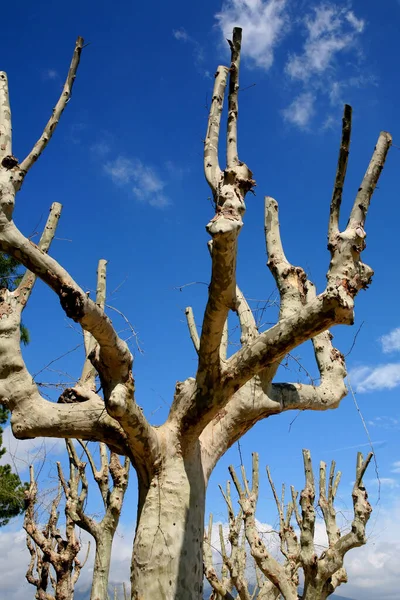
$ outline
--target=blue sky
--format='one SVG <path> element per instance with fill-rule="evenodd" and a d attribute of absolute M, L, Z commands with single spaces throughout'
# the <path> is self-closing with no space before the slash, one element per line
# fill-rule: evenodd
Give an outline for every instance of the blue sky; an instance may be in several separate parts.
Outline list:
<path fill-rule="evenodd" d="M 119 2 L 112 7 L 105 1 L 62 4 L 45 0 L 37 4 L 22 0 L 16 7 L 3 7 L 1 68 L 8 72 L 12 105 L 15 155 L 21 160 L 39 136 L 61 89 L 77 34 L 90 43 L 84 50 L 73 95 L 51 144 L 30 173 L 18 198 L 14 220 L 26 235 L 41 230 L 53 200 L 65 206 L 52 253 L 85 289 L 94 289 L 97 259 L 108 258 L 108 304 L 125 313 L 138 333 L 143 354 L 133 341 L 138 401 L 154 425 L 165 420 L 176 381 L 194 374 L 196 363 L 184 321 L 184 306 L 192 305 L 199 324 L 205 304 L 210 267 L 205 226 L 213 212 L 202 170 L 202 146 L 216 65 L 228 61 L 228 47 L 224 39 L 235 24 L 243 27 L 239 136 L 239 153 L 253 171 L 257 182 L 256 197 L 249 197 L 239 249 L 238 282 L 254 307 L 262 308 L 275 289 L 266 265 L 263 229 L 263 197 L 270 194 L 279 201 L 283 242 L 290 261 L 303 266 L 321 291 L 327 267 L 326 230 L 330 197 L 335 172 L 343 102 L 353 105 L 353 134 L 343 211 L 344 222 L 381 128 L 392 132 L 394 144 L 400 144 L 398 97 L 400 93 L 398 74 L 400 5 L 397 1 L 309 2 L 290 0 L 247 0 L 158 3 Z M 400 215 L 398 199 L 399 148 L 393 147 L 367 220 L 368 246 L 363 259 L 376 270 L 372 287 L 357 298 L 355 327 L 335 329 L 335 343 L 345 354 L 351 348 L 356 331 L 362 326 L 347 362 L 353 388 L 376 451 L 382 485 L 370 547 L 357 553 L 350 566 L 354 581 L 340 593 L 369 600 L 394 598 L 399 570 L 393 559 L 400 547 L 391 522 L 399 512 L 400 456 L 399 438 L 400 334 L 397 240 Z M 242 455 L 247 465 L 252 451 L 260 452 L 260 465 L 269 464 L 276 480 L 302 486 L 301 447 L 311 448 L 315 462 L 334 458 L 343 472 L 341 499 L 349 504 L 356 449 L 368 450 L 368 438 L 350 395 L 338 410 L 323 414 L 299 414 L 286 414 L 258 424 L 241 442 Z M 66 319 L 55 296 L 39 282 L 24 316 L 33 340 L 24 352 L 29 370 L 41 384 L 75 380 L 83 359 L 81 346 L 46 368 L 50 362 L 82 344 L 80 333 Z M 240 463 L 236 446 L 222 459 L 209 484 L 208 507 L 218 520 L 226 518 L 216 483 L 226 480 L 228 463 Z M 275 512 L 265 480 L 259 507 L 260 522 L 274 523 Z M 134 475 L 122 525 L 129 543 L 129 528 L 134 519 Z M 280 370 L 279 379 L 307 380 L 295 361 L 289 359 L 288 368 Z M 308 345 L 293 353 L 314 376 L 317 371 Z M 372 502 L 377 501 L 377 486 L 372 466 L 368 476 Z M 265 323 L 274 321 L 277 312 L 273 307 L 259 315 Z M 109 312 L 117 327 L 129 338 L 126 322 Z M 18 521 L 0 534 L 11 539 L 19 527 Z M 4 554 L 4 543 L 0 564 L 9 566 L 15 558 Z M 373 580 L 360 592 L 365 568 Z M 388 573 L 387 589 L 380 588 L 382 568 Z M 23 587 L 8 598 L 15 600 L 25 597 Z M 24 444 L 12 447 L 22 457 Z M 53 388 L 42 389 L 54 398 Z M 236 339 L 232 320 L 232 343 Z"/>

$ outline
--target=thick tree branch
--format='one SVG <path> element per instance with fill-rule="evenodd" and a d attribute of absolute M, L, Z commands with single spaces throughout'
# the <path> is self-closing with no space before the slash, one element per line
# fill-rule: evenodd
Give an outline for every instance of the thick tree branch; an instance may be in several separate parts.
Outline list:
<path fill-rule="evenodd" d="M 327 276 L 327 284 L 326 293 L 331 296 L 336 296 L 340 302 L 351 305 L 353 299 L 360 289 L 366 289 L 371 282 L 373 271 L 369 266 L 361 262 L 361 254 L 365 246 L 366 234 L 364 228 L 367 213 L 373 193 L 376 187 L 392 142 L 390 134 L 383 131 L 380 135 L 371 160 L 356 197 L 346 229 L 342 232 L 338 232 L 335 237 L 331 237 L 328 245 L 331 255 L 331 260 Z"/>
<path fill-rule="evenodd" d="M 197 353 L 199 352 L 200 344 L 200 340 L 195 322 L 194 316 L 193 312 L 192 307 L 187 307 L 185 310 L 185 314 L 190 337 L 192 341 L 194 348 Z"/>
<path fill-rule="evenodd" d="M 237 111 L 237 90 L 241 32 L 240 28 L 235 28 L 233 34 L 234 40 L 231 44 L 231 57 L 228 128 L 228 139 L 232 138 L 227 150 L 228 160 L 227 168 L 222 172 L 218 166 L 218 137 L 220 122 L 220 110 L 222 106 L 222 97 L 214 93 L 209 120 L 209 125 L 205 148 L 206 176 L 213 190 L 216 214 L 206 227 L 212 239 L 212 270 L 208 301 L 204 316 L 200 341 L 198 381 L 202 387 L 212 384 L 218 378 L 221 365 L 220 360 L 220 347 L 224 326 L 230 309 L 234 309 L 236 283 L 235 279 L 236 269 L 237 238 L 243 223 L 242 218 L 245 211 L 244 199 L 246 194 L 254 185 L 251 170 L 237 158 L 237 137 L 236 133 Z M 216 109 L 218 113 L 218 120 L 214 119 Z M 225 84 L 220 91 L 224 94 Z M 206 170 L 212 168 L 212 175 Z"/>
<path fill-rule="evenodd" d="M 7 74 L 0 70 L 0 159 L 2 160 L 6 157 L 12 157 L 12 129 L 11 112 L 9 98 L 8 83 Z"/>
<path fill-rule="evenodd" d="M 132 364 L 132 356 L 126 344 L 118 336 L 113 327 L 110 319 L 105 315 L 103 310 L 87 296 L 63 267 L 52 258 L 44 253 L 18 230 L 12 222 L 0 229 L 0 248 L 16 258 L 37 276 L 41 278 L 59 296 L 61 305 L 68 317 L 81 324 L 83 328 L 92 334 L 99 344 L 101 349 L 98 370 L 105 379 L 112 380 L 117 376 L 122 381 L 130 381 L 130 371 Z"/>
<path fill-rule="evenodd" d="M 80 60 L 81 51 L 83 47 L 84 41 L 82 37 L 78 37 L 75 44 L 75 48 L 65 84 L 59 99 L 53 110 L 52 114 L 44 129 L 43 133 L 29 154 L 20 164 L 20 169 L 26 174 L 39 157 L 49 142 L 58 124 L 60 118 L 67 104 L 71 97 L 72 90 Z"/>
<path fill-rule="evenodd" d="M 364 461 L 362 453 L 358 453 L 357 457 L 356 474 L 356 479 L 354 484 L 352 493 L 354 514 L 350 532 L 344 535 L 337 543 L 335 549 L 338 554 L 342 557 L 351 549 L 362 545 L 366 543 L 366 538 L 365 529 L 371 513 L 372 509 L 368 501 L 368 495 L 362 481 L 365 472 L 372 458 L 373 454 L 370 452 Z"/>
<path fill-rule="evenodd" d="M 221 117 L 228 73 L 228 68 L 224 66 L 219 66 L 215 75 L 215 79 L 213 93 L 208 120 L 208 124 L 206 137 L 204 145 L 204 169 L 206 179 L 211 188 L 214 196 L 217 192 L 217 186 L 221 176 L 221 170 L 219 166 L 218 153 L 218 149 Z"/>
<path fill-rule="evenodd" d="M 233 31 L 233 35 L 232 39 L 229 43 L 231 50 L 231 58 L 228 103 L 227 134 L 227 167 L 230 168 L 239 164 L 237 145 L 237 131 L 238 109 L 239 74 L 242 31 L 240 27 L 235 27 Z"/>
<path fill-rule="evenodd" d="M 55 202 L 51 206 L 49 216 L 37 247 L 43 252 L 47 253 L 53 240 L 58 224 L 61 215 L 62 207 L 60 203 Z M 22 279 L 16 290 L 14 291 L 14 295 L 19 298 L 19 305 L 22 311 L 24 309 L 29 298 L 36 280 L 36 275 L 28 270 L 27 270 L 22 278 Z"/>
<path fill-rule="evenodd" d="M 59 296 L 61 304 L 68 316 L 81 324 L 84 329 L 91 333 L 99 345 L 99 352 L 90 358 L 94 363 L 101 379 L 107 411 L 122 425 L 136 459 L 136 465 L 144 459 L 151 464 L 157 445 L 156 435 L 147 421 L 142 411 L 134 401 L 134 384 L 132 376 L 132 356 L 126 343 L 119 338 L 110 320 L 99 305 L 89 298 L 64 269 L 53 259 L 45 254 L 22 235 L 13 224 L 9 223 L 3 231 L 4 237 L 0 232 L 0 247 L 17 258 L 28 268 L 48 284 Z M 78 385 L 65 392 L 77 398 L 82 397 L 87 399 L 92 396 L 90 390 L 85 391 Z M 88 438 L 80 432 L 66 437 Z"/>
<path fill-rule="evenodd" d="M 392 136 L 387 132 L 381 132 L 379 137 L 372 157 L 357 194 L 351 213 L 348 225 L 346 229 L 350 227 L 354 228 L 360 226 L 364 228 L 365 222 L 371 199 L 379 179 L 386 160 L 387 154 L 392 143 Z"/>
<path fill-rule="evenodd" d="M 310 450 L 303 450 L 304 473 L 306 481 L 305 486 L 300 495 L 301 517 L 300 541 L 302 562 L 306 577 L 308 570 L 312 571 L 314 567 L 317 557 L 314 544 L 315 524 L 316 515 L 314 506 L 315 492 L 314 477 L 312 467 Z"/>
<path fill-rule="evenodd" d="M 238 317 L 239 321 L 241 334 L 240 341 L 242 345 L 247 344 L 256 338 L 259 334 L 255 319 L 252 311 L 244 295 L 238 286 L 236 286 L 236 294 L 234 311 L 235 311 Z"/>
<path fill-rule="evenodd" d="M 85 344 L 85 360 L 84 365 L 79 383 L 82 385 L 87 385 L 93 392 L 96 388 L 96 384 L 95 380 L 96 376 L 96 370 L 89 357 L 95 349 L 96 345 L 96 340 L 90 333 L 83 330 Z M 96 303 L 100 310 L 104 311 L 106 296 L 106 271 L 107 261 L 101 258 L 98 263 L 97 274 Z"/>
<path fill-rule="evenodd" d="M 350 146 L 351 132 L 352 110 L 351 106 L 345 104 L 342 123 L 342 135 L 337 167 L 335 182 L 331 201 L 328 234 L 328 242 L 332 243 L 339 231 L 340 210 L 344 185 L 347 169 Z"/>

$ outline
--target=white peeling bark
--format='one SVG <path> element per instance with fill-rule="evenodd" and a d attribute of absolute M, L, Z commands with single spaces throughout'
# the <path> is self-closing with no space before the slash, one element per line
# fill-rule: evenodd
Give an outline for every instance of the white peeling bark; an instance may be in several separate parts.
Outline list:
<path fill-rule="evenodd" d="M 185 458 L 174 453 L 176 442 L 167 435 L 164 444 L 169 444 L 169 450 L 163 454 L 163 459 L 152 479 L 144 500 L 138 521 L 132 556 L 131 581 L 133 600 L 156 598 L 162 600 L 199 600 L 202 596 L 203 579 L 202 546 L 204 522 L 205 492 L 205 485 L 200 457 L 197 449 L 193 449 L 192 455 Z"/>
<path fill-rule="evenodd" d="M 4 71 L 0 71 L 0 158 L 1 160 L 6 156 L 12 155 L 12 133 L 11 112 L 9 99 L 8 82 L 7 75 Z"/>

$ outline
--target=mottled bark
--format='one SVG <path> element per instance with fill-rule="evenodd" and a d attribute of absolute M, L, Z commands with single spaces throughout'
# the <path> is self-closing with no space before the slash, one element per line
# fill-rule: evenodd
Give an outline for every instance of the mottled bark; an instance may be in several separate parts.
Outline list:
<path fill-rule="evenodd" d="M 280 316 L 275 326 L 259 332 L 250 308 L 236 283 L 237 245 L 245 211 L 245 197 L 255 184 L 252 173 L 238 153 L 238 108 L 241 29 L 235 27 L 231 43 L 231 64 L 217 69 L 204 148 L 204 173 L 212 192 L 216 211 L 206 227 L 211 238 L 212 262 L 208 297 L 199 336 L 191 309 L 186 310 L 190 334 L 199 358 L 196 376 L 177 383 L 168 418 L 161 427 L 153 427 L 136 401 L 132 354 L 115 329 L 102 304 L 94 301 L 82 290 L 68 271 L 21 233 L 13 220 L 15 198 L 27 173 L 44 150 L 70 97 L 84 41 L 78 37 L 63 91 L 40 139 L 20 165 L 12 154 L 11 119 L 6 75 L 0 73 L 0 249 L 18 259 L 30 272 L 25 281 L 40 277 L 56 294 L 66 315 L 84 328 L 86 366 L 78 384 L 63 393 L 58 404 L 43 399 L 24 362 L 19 348 L 21 312 L 31 291 L 1 292 L 0 321 L 0 401 L 12 411 L 12 427 L 16 438 L 61 437 L 97 441 L 130 458 L 139 478 L 138 526 L 132 560 L 132 596 L 188 599 L 201 597 L 201 551 L 205 489 L 212 469 L 227 449 L 259 420 L 293 409 L 325 410 L 337 407 L 346 393 L 344 357 L 333 347 L 328 329 L 335 324 L 352 324 L 355 294 L 369 284 L 373 270 L 360 261 L 365 242 L 365 217 L 391 143 L 390 134 L 381 134 L 344 231 L 339 230 L 339 215 L 350 141 L 351 109 L 346 107 L 328 230 L 331 261 L 327 274 L 327 287 L 318 293 L 301 268 L 288 263 L 280 238 L 277 201 L 265 198 L 265 227 L 268 263 L 280 293 Z M 279 363 L 293 348 L 312 338 L 320 379 L 319 386 L 274 382 Z M 238 314 L 241 330 L 241 348 L 230 357 L 227 353 L 227 320 L 230 310 Z M 228 86 L 227 156 L 225 169 L 219 165 L 218 155 L 222 108 Z M 95 372 L 101 380 L 101 396 L 93 384 Z M 171 510 L 171 505 L 177 508 L 174 522 Z"/>
<path fill-rule="evenodd" d="M 105 528 L 96 539 L 95 552 L 95 558 L 94 562 L 92 583 L 90 599 L 93 600 L 102 600 L 108 597 L 108 585 L 111 560 L 113 537 L 114 532 L 110 532 Z"/>
<path fill-rule="evenodd" d="M 168 600 L 182 599 L 197 600 L 202 597 L 203 578 L 202 547 L 204 520 L 205 484 L 198 444 L 189 456 L 182 457 L 177 446 L 176 436 L 166 433 L 163 443 L 163 459 L 149 486 L 137 526 L 133 549 L 131 574 L 132 598 L 138 600 L 145 598 L 157 598 Z"/>

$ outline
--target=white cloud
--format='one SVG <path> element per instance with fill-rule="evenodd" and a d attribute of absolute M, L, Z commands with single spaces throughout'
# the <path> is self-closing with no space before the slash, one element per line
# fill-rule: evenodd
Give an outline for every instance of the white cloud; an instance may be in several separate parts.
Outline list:
<path fill-rule="evenodd" d="M 400 363 L 389 363 L 376 366 L 377 367 L 361 366 L 355 368 L 350 371 L 350 380 L 356 391 L 361 393 L 389 389 L 393 389 L 400 385 Z"/>
<path fill-rule="evenodd" d="M 400 428 L 400 419 L 395 417 L 389 416 L 378 416 L 368 421 L 368 425 L 379 428 L 387 430 L 391 430 L 395 429 L 396 430 Z"/>
<path fill-rule="evenodd" d="M 50 438 L 39 438 L 24 440 L 18 440 L 14 437 L 10 425 L 3 430 L 3 445 L 7 452 L 0 458 L 0 465 L 10 464 L 15 472 L 22 473 L 28 470 L 30 464 L 42 464 L 49 454 L 56 455 L 61 454 L 66 451 L 64 439 Z"/>
<path fill-rule="evenodd" d="M 395 351 L 400 351 L 400 327 L 394 329 L 390 332 L 388 334 L 384 335 L 379 339 L 382 345 L 382 349 L 384 353 L 389 353 Z"/>
<path fill-rule="evenodd" d="M 397 480 L 393 478 L 385 477 L 379 477 L 379 479 L 377 478 L 372 478 L 366 481 L 366 488 L 374 486 L 375 487 L 379 486 L 383 488 L 394 489 L 399 487 L 399 484 Z"/>
<path fill-rule="evenodd" d="M 42 79 L 45 80 L 57 80 L 59 79 L 59 75 L 57 71 L 55 69 L 49 68 L 47 69 L 42 70 Z"/>
<path fill-rule="evenodd" d="M 106 155 L 110 153 L 111 149 L 110 145 L 107 142 L 101 141 L 95 143 L 90 146 L 90 150 L 94 157 L 97 158 L 105 158 Z"/>
<path fill-rule="evenodd" d="M 286 71 L 292 79 L 307 81 L 313 76 L 319 76 L 332 66 L 337 54 L 343 51 L 348 51 L 355 46 L 358 35 L 364 30 L 364 21 L 356 17 L 353 11 L 344 10 L 332 4 L 325 3 L 313 8 L 314 13 L 312 17 L 306 16 L 303 21 L 306 32 L 306 37 L 302 54 L 292 54 L 287 62 Z"/>
<path fill-rule="evenodd" d="M 315 103 L 315 95 L 310 92 L 304 92 L 294 99 L 294 101 L 285 109 L 282 112 L 284 119 L 300 128 L 305 129 L 309 123 L 315 111 L 314 105 Z"/>
<path fill-rule="evenodd" d="M 274 59 L 274 50 L 288 29 L 288 16 L 285 12 L 287 0 L 225 0 L 220 12 L 215 15 L 224 39 L 231 38 L 233 27 L 238 26 L 242 27 L 245 33 L 242 46 L 242 56 L 250 58 L 254 65 L 266 70 L 270 68 Z"/>
<path fill-rule="evenodd" d="M 135 158 L 132 159 L 121 156 L 116 159 L 105 164 L 104 169 L 105 171 L 117 185 L 130 185 L 133 193 L 137 199 L 150 205 L 155 207 L 162 208 L 169 205 L 170 201 L 163 191 L 166 184 L 159 176 L 154 168 L 143 164 L 141 160 Z"/>
<path fill-rule="evenodd" d="M 202 68 L 202 64 L 204 61 L 204 51 L 202 45 L 198 41 L 188 34 L 188 33 L 183 27 L 172 31 L 173 35 L 176 40 L 189 44 L 192 46 L 195 63 L 198 71 L 207 78 L 211 77 L 209 71 Z"/>
<path fill-rule="evenodd" d="M 363 31 L 365 27 L 365 22 L 363 19 L 359 19 L 355 16 L 354 12 L 350 10 L 350 11 L 347 12 L 346 17 L 347 21 L 352 25 L 355 30 L 359 33 L 363 32 Z"/>
<path fill-rule="evenodd" d="M 188 41 L 189 39 L 189 37 L 185 29 L 183 28 L 179 28 L 181 29 L 173 30 L 173 35 L 175 38 L 175 39 L 183 41 Z"/>
<path fill-rule="evenodd" d="M 398 558 L 400 554 L 400 502 L 388 509 L 383 510 L 376 508 L 372 515 L 367 529 L 368 537 L 367 545 L 350 552 L 345 559 L 345 565 L 348 571 L 349 581 L 343 589 L 343 594 L 351 598 L 363 598 L 363 600 L 398 600 L 398 581 L 400 577 L 400 562 Z"/>
<path fill-rule="evenodd" d="M 394 473 L 400 473 L 400 461 L 397 461 L 392 464 L 392 469 L 390 470 Z"/>

